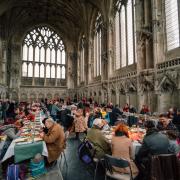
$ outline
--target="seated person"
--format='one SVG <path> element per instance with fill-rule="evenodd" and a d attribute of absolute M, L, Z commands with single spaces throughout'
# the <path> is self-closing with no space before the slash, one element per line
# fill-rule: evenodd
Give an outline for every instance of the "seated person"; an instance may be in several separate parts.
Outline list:
<path fill-rule="evenodd" d="M 44 127 L 42 129 L 45 134 L 49 133 L 48 132 L 48 129 L 45 125 L 45 123 L 48 118 L 44 118 L 42 121 L 42 122 L 44 125 Z"/>
<path fill-rule="evenodd" d="M 94 118 L 96 119 L 97 118 L 101 118 L 102 120 L 102 116 L 101 109 L 99 108 L 95 108 L 94 111 Z"/>
<path fill-rule="evenodd" d="M 135 177 L 138 173 L 138 170 L 135 164 L 131 158 L 132 156 L 132 152 L 131 148 L 132 146 L 132 142 L 129 138 L 128 131 L 128 129 L 126 125 L 121 123 L 121 124 L 118 125 L 115 130 L 115 136 L 113 136 L 112 141 L 112 156 L 116 157 L 117 158 L 122 158 L 128 160 L 130 163 L 132 172 Z M 130 173 L 129 168 L 118 168 L 114 167 L 115 171 L 117 171 L 121 173 Z"/>
<path fill-rule="evenodd" d="M 163 131 L 172 130 L 177 131 L 177 127 L 172 123 L 171 119 L 168 118 L 168 114 L 166 113 L 162 113 L 164 114 L 160 114 L 159 118 L 159 122 L 158 123 L 157 128 L 159 131 Z"/>
<path fill-rule="evenodd" d="M 167 135 L 169 139 L 169 152 L 175 154 L 177 154 L 178 155 L 180 151 L 180 146 L 177 141 L 178 135 L 176 131 L 170 130 L 167 132 Z"/>
<path fill-rule="evenodd" d="M 47 146 L 48 152 L 48 157 L 47 159 L 49 164 L 52 163 L 57 160 L 64 148 L 65 144 L 65 135 L 63 130 L 61 126 L 54 121 L 52 121 L 54 120 L 50 118 L 45 121 L 45 125 L 48 129 L 48 133 L 46 135 L 44 132 L 40 133 L 41 138 L 45 141 Z"/>
<path fill-rule="evenodd" d="M 95 151 L 95 157 L 99 159 L 104 158 L 102 157 L 106 154 L 111 154 L 111 149 L 110 145 L 107 141 L 105 137 L 102 133 L 101 130 L 103 128 L 104 122 L 103 124 L 102 119 L 95 119 L 93 122 L 93 126 L 87 133 L 87 139 L 93 144 Z"/>
<path fill-rule="evenodd" d="M 169 152 L 168 150 L 169 146 L 169 141 L 166 135 L 163 134 L 159 132 L 158 131 L 155 127 L 155 125 L 153 121 L 148 120 L 148 121 L 145 122 L 146 134 L 143 140 L 142 146 L 141 147 L 138 152 L 136 156 L 136 164 L 138 167 L 140 171 L 139 175 L 138 175 L 140 180 L 143 176 L 142 173 L 146 174 L 147 176 L 148 167 L 150 160 L 151 155 L 166 154 L 170 153 Z"/>
<path fill-rule="evenodd" d="M 176 124 L 176 128 L 177 126 L 179 133 L 180 131 L 180 110 L 179 108 L 175 114 L 174 113 L 173 120 L 172 121 L 175 126 Z"/>
<path fill-rule="evenodd" d="M 130 104 L 129 112 L 132 113 L 136 113 L 137 111 L 135 107 L 131 105 Z"/>
<path fill-rule="evenodd" d="M 1 152 L 0 157 L 0 161 L 4 156 L 13 139 L 17 138 L 19 136 L 21 132 L 19 131 L 18 131 L 22 126 L 21 122 L 20 124 L 16 122 L 17 123 L 13 124 L 5 125 L 0 127 L 0 131 L 3 132 L 1 133 L 7 135 L 7 137 L 4 145 Z"/>
<path fill-rule="evenodd" d="M 102 117 L 104 119 L 107 113 L 106 111 L 106 107 L 103 107 L 101 111 Z"/>
<path fill-rule="evenodd" d="M 123 112 L 129 112 L 129 104 L 127 102 L 123 108 Z"/>
<path fill-rule="evenodd" d="M 143 105 L 142 110 L 141 108 L 140 114 L 149 114 L 150 112 L 149 108 L 147 107 L 149 106 Z"/>

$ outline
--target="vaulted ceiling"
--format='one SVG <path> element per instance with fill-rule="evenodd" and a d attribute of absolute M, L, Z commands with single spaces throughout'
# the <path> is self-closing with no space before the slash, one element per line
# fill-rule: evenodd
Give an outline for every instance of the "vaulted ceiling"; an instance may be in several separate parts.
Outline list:
<path fill-rule="evenodd" d="M 34 25 L 45 24 L 49 25 L 53 27 L 60 32 L 62 36 L 64 36 L 70 40 L 77 40 L 77 37 L 82 33 L 86 33 L 85 31 L 90 28 L 90 22 L 93 16 L 102 8 L 102 4 L 107 4 L 112 0 L 7 0 L 0 0 L 0 23 L 3 22 L 3 28 L 6 29 L 6 36 L 11 37 L 17 33 L 22 33 L 29 28 L 33 27 Z"/>

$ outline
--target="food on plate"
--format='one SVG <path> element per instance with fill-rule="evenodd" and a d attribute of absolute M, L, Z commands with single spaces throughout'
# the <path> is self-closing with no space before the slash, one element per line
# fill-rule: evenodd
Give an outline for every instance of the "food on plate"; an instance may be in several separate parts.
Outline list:
<path fill-rule="evenodd" d="M 13 141 L 16 143 L 21 142 L 25 142 L 29 139 L 27 138 L 18 138 Z"/>

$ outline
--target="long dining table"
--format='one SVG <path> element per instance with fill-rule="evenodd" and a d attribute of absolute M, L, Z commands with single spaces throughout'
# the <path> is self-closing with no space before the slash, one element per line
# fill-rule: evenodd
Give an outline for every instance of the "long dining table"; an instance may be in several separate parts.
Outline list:
<path fill-rule="evenodd" d="M 3 158 L 1 162 L 3 162 L 12 157 L 13 155 L 14 157 L 15 163 L 18 163 L 25 160 L 33 158 L 37 153 L 39 153 L 47 157 L 48 155 L 46 144 L 42 139 L 38 137 L 39 133 L 40 127 L 42 127 L 42 122 L 43 116 L 41 112 L 37 112 L 35 116 L 35 120 L 34 122 L 28 121 L 24 121 L 24 125 L 21 130 L 22 132 L 19 137 L 13 140 L 8 148 L 6 153 Z"/>

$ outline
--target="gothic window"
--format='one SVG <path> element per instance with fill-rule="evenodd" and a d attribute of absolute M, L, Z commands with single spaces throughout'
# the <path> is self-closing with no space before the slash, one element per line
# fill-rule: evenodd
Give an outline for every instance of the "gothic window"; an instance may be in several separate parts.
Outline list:
<path fill-rule="evenodd" d="M 99 12 L 96 19 L 95 28 L 94 43 L 94 77 L 100 76 L 101 74 L 101 63 L 102 59 L 101 61 L 102 57 L 102 17 L 100 13 Z"/>
<path fill-rule="evenodd" d="M 119 1 L 118 2 L 116 6 L 117 10 L 115 16 L 115 62 L 115 69 L 120 69 L 121 67 L 125 67 L 134 63 L 135 61 L 135 53 L 136 55 L 135 48 L 135 37 L 136 39 L 134 28 L 135 30 L 134 21 L 135 23 L 134 16 L 135 11 L 134 4 L 135 0 L 129 0 L 125 3 L 123 3 Z"/>
<path fill-rule="evenodd" d="M 63 42 L 59 36 L 54 31 L 47 27 L 38 27 L 28 32 L 23 41 L 22 56 L 22 75 L 23 77 L 44 78 L 61 79 L 65 79 L 66 63 L 66 59 L 65 48 Z"/>
<path fill-rule="evenodd" d="M 165 5 L 166 27 L 167 45 L 167 49 L 168 51 L 174 49 L 178 47 L 180 47 L 180 30 L 179 32 L 180 26 L 180 21 L 179 16 L 180 12 L 178 12 L 178 0 L 165 0 Z"/>

